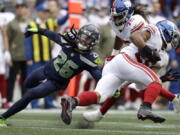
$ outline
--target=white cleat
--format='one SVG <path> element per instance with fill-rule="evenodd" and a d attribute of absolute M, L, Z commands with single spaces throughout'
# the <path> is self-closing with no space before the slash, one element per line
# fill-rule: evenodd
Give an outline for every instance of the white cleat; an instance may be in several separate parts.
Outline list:
<path fill-rule="evenodd" d="M 99 108 L 98 110 L 90 112 L 87 112 L 83 113 L 83 115 L 84 119 L 90 122 L 95 122 L 99 121 L 104 117 L 100 111 Z"/>
<path fill-rule="evenodd" d="M 177 94 L 175 98 L 174 98 L 172 102 L 174 107 L 174 111 L 177 113 L 180 113 L 180 94 Z"/>

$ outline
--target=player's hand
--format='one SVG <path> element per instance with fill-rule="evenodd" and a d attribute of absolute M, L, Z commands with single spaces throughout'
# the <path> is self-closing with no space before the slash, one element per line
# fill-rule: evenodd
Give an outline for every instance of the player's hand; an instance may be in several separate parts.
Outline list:
<path fill-rule="evenodd" d="M 62 35 L 61 36 L 71 45 L 76 45 L 77 43 L 77 38 L 78 40 L 77 35 L 77 33 L 75 29 L 74 28 L 74 23 L 70 30 L 70 32 L 67 32 Z"/>
<path fill-rule="evenodd" d="M 34 34 L 38 33 L 38 28 L 28 28 L 25 33 L 25 37 L 33 36 L 31 35 Z"/>
<path fill-rule="evenodd" d="M 141 56 L 151 62 L 154 63 L 159 62 L 157 61 L 161 60 L 160 56 L 156 50 L 154 49 L 152 49 L 146 45 L 143 49 L 142 47 L 142 50 L 140 52 Z"/>
<path fill-rule="evenodd" d="M 180 73 L 178 72 L 172 72 L 172 69 L 171 69 L 167 71 L 165 75 L 164 75 L 159 78 L 163 81 L 161 82 L 172 81 L 178 81 L 179 78 L 180 80 Z"/>

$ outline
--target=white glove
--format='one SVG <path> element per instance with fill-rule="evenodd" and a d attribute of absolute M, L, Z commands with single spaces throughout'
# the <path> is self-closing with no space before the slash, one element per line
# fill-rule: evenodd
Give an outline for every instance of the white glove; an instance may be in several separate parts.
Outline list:
<path fill-rule="evenodd" d="M 11 55 L 9 51 L 5 51 L 4 54 L 4 58 L 6 62 L 10 62 L 11 60 Z"/>

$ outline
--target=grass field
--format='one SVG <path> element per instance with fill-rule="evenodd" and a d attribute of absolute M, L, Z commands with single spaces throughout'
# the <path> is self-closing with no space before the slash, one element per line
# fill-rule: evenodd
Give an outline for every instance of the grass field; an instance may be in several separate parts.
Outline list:
<path fill-rule="evenodd" d="M 122 112 L 112 111 L 101 121 L 94 124 L 94 128 L 88 129 L 80 129 L 76 126 L 83 122 L 82 115 L 82 111 L 75 111 L 73 114 L 73 120 L 71 125 L 69 126 L 66 125 L 60 120 L 59 115 L 60 110 L 50 111 L 30 111 L 26 110 L 26 111 L 18 114 L 14 116 L 7 120 L 8 127 L 4 128 L 0 128 L 0 135 L 180 135 L 180 115 L 165 111 L 157 112 L 158 113 L 166 117 L 167 119 L 166 123 L 160 124 L 156 124 L 150 121 L 143 121 L 137 120 L 136 115 L 136 111 L 128 111 Z"/>

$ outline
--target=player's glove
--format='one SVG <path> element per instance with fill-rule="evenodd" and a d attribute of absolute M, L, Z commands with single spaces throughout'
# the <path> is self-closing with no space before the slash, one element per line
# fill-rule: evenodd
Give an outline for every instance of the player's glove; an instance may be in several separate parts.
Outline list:
<path fill-rule="evenodd" d="M 43 33 L 45 29 L 39 28 L 28 28 L 24 35 L 26 36 L 24 37 L 28 37 L 33 35 L 34 34 L 38 34 L 38 33 L 42 34 Z"/>
<path fill-rule="evenodd" d="M 78 39 L 76 30 L 74 28 L 74 24 L 73 24 L 70 30 L 70 32 L 67 32 L 62 35 L 61 35 L 64 39 L 64 41 L 65 39 L 67 43 L 70 43 L 68 44 L 75 46 L 73 45 L 77 45 L 77 39 Z"/>
<path fill-rule="evenodd" d="M 161 60 L 159 55 L 155 49 L 152 49 L 146 45 L 147 46 L 143 46 L 145 47 L 141 49 L 140 52 L 141 56 L 149 61 L 153 63 L 155 63 L 160 60 Z"/>
<path fill-rule="evenodd" d="M 180 73 L 178 72 L 172 72 L 172 69 L 171 69 L 167 71 L 165 75 L 164 75 L 159 78 L 163 81 L 161 82 L 172 81 L 178 81 L 179 78 L 180 80 Z"/>

